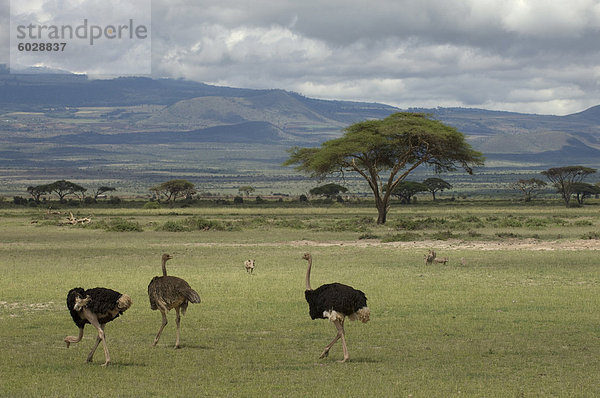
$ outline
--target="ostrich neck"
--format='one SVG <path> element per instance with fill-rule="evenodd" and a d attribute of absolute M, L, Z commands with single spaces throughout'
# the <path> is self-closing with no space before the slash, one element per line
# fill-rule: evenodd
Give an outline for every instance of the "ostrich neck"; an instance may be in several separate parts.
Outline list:
<path fill-rule="evenodd" d="M 312 290 L 310 284 L 310 276 L 312 264 L 312 258 L 309 258 L 308 261 L 308 266 L 306 276 L 306 290 Z"/>
<path fill-rule="evenodd" d="M 162 263 L 162 268 L 163 276 L 167 276 L 166 265 L 166 260 L 163 260 Z"/>

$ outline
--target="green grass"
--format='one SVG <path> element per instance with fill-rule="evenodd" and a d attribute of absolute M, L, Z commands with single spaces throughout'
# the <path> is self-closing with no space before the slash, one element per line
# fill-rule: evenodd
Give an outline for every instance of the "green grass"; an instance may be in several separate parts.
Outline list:
<path fill-rule="evenodd" d="M 598 215 L 587 209 L 535 209 L 414 207 L 410 213 L 392 212 L 389 226 L 377 227 L 364 220 L 373 215 L 371 209 L 230 209 L 124 210 L 86 209 L 81 212 L 95 221 L 125 220 L 141 226 L 142 232 L 59 226 L 35 210 L 2 210 L 0 231 L 0 335 L 2 346 L 0 397 L 41 397 L 110 396 L 136 397 L 371 396 L 441 397 L 456 396 L 599 396 L 600 350 L 600 273 L 596 251 L 548 250 L 544 251 L 449 249 L 437 253 L 451 257 L 449 265 L 424 266 L 425 249 L 353 244 L 366 230 L 380 236 L 404 232 L 392 223 L 402 218 L 436 220 L 431 227 L 409 231 L 426 236 L 452 228 L 462 237 L 461 229 L 447 224 L 461 221 L 488 240 L 507 227 L 498 224 L 511 215 L 522 224 L 516 233 L 575 239 L 585 231 L 598 231 Z M 337 343 L 326 360 L 317 358 L 336 330 L 327 320 L 311 321 L 303 293 L 306 262 L 300 256 L 309 250 L 314 255 L 313 286 L 338 280 L 366 292 L 372 313 L 369 324 L 345 323 L 351 361 L 340 365 L 341 346 Z M 74 286 L 104 286 L 130 294 L 134 302 L 130 310 L 105 328 L 113 364 L 103 369 L 103 350 L 97 350 L 93 364 L 84 363 L 96 333 L 88 324 L 83 341 L 67 349 L 62 339 L 77 332 L 64 303 L 67 291 Z M 160 273 L 160 255 L 165 251 L 175 256 L 168 264 L 168 273 L 185 278 L 200 294 L 203 303 L 190 306 L 182 321 L 182 350 L 174 350 L 175 325 L 173 313 L 157 347 L 150 346 L 160 324 L 160 313 L 150 310 L 146 290 L 151 277 Z M 185 223 L 190 220 L 208 220 L 238 228 L 172 232 L 160 229 L 167 221 Z M 255 274 L 247 275 L 242 262 L 249 257 L 257 260 Z"/>

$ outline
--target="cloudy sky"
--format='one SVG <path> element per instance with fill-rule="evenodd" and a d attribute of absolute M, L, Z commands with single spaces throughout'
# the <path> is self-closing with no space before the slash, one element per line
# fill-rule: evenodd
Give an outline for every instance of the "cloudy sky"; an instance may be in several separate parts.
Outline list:
<path fill-rule="evenodd" d="M 403 107 L 419 107 L 456 106 L 559 115 L 577 112 L 600 103 L 600 0 L 251 0 L 196 1 L 192 0 L 152 0 L 151 17 L 152 74 L 156 77 L 184 78 L 213 84 L 253 88 L 279 88 L 295 91 L 310 97 L 381 102 Z M 36 4 L 38 14 L 43 13 L 47 21 L 64 10 L 64 0 L 36 0 L 23 3 Z M 70 0 L 97 17 L 101 12 L 92 7 L 94 0 Z M 8 54 L 6 13 L 1 17 L 4 57 Z M 70 61 L 61 66 L 67 69 L 76 63 Z"/>

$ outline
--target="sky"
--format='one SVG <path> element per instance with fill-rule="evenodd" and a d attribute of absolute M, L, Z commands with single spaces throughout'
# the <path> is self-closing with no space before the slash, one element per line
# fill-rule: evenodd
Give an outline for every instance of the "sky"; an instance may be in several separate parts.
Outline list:
<path fill-rule="evenodd" d="M 148 40 L 131 50 L 119 50 L 111 43 L 113 50 L 101 50 L 98 44 L 95 53 L 79 57 L 95 67 L 86 66 L 74 58 L 77 54 L 56 57 L 43 65 L 81 72 L 115 74 L 110 65 L 118 65 L 117 70 L 146 71 L 144 60 L 150 56 L 152 77 L 182 78 L 218 85 L 259 89 L 275 88 L 294 91 L 309 97 L 385 103 L 403 108 L 420 107 L 462 107 L 561 115 L 578 112 L 600 104 L 600 0 L 289 0 L 221 0 L 217 1 L 171 0 L 128 0 L 119 5 L 140 1 L 142 6 L 124 9 L 119 16 L 124 21 L 139 11 L 151 11 L 151 21 L 141 19 L 151 30 Z M 112 16 L 104 15 L 98 4 L 106 4 L 113 0 L 28 0 L 27 19 L 50 22 L 67 12 L 65 4 L 69 2 L 83 12 L 78 19 L 87 18 L 105 27 L 115 19 L 114 6 Z M 14 16 L 8 16 L 9 0 L 0 0 L 0 63 L 5 62 L 11 46 L 9 36 L 14 34 Z M 125 53 L 131 56 L 116 60 Z"/>

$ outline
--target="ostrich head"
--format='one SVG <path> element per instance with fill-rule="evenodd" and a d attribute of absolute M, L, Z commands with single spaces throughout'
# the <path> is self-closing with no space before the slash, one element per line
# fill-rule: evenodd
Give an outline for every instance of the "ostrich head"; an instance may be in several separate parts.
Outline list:
<path fill-rule="evenodd" d="M 91 299 L 92 298 L 88 295 L 84 298 L 81 297 L 81 295 L 77 294 L 77 298 L 76 296 L 75 301 L 74 309 L 75 311 L 79 311 L 83 309 L 89 303 Z"/>
<path fill-rule="evenodd" d="M 303 257 L 301 257 L 305 260 L 311 260 L 312 258 L 311 254 L 309 253 L 304 253 Z"/>
<path fill-rule="evenodd" d="M 173 258 L 172 256 L 166 253 L 162 255 L 162 261 L 165 262 Z"/>

